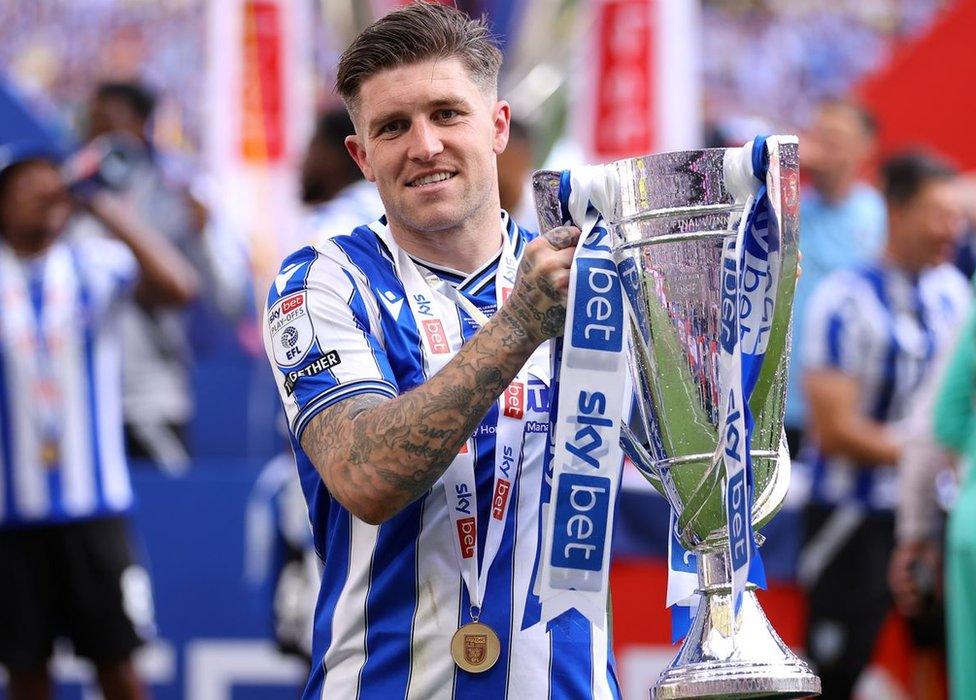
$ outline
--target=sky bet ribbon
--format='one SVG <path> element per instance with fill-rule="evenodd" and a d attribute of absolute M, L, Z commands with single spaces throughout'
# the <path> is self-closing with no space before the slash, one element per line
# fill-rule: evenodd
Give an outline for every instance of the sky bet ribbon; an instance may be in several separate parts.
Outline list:
<path fill-rule="evenodd" d="M 725 463 L 724 499 L 728 527 L 734 609 L 738 615 L 747 580 L 763 586 L 765 577 L 752 526 L 753 479 L 750 449 L 754 425 L 749 402 L 761 370 L 774 317 L 776 293 L 780 271 L 780 233 L 777 215 L 773 209 L 767 191 L 768 150 L 765 137 L 758 137 L 740 149 L 727 149 L 724 164 L 726 186 L 738 204 L 745 202 L 736 237 L 727 238 L 723 248 L 721 278 L 720 357 L 719 361 L 720 385 L 725 391 L 720 412 L 720 449 Z"/>
<path fill-rule="evenodd" d="M 620 279 L 611 253 L 610 236 L 600 211 L 608 212 L 614 200 L 614 171 L 602 166 L 590 166 L 563 172 L 560 190 L 564 223 L 575 223 L 582 231 L 572 264 L 564 335 L 554 343 L 553 357 L 562 359 L 553 365 L 553 383 L 558 382 L 558 399 L 552 408 L 553 442 L 551 502 L 545 510 L 539 594 L 542 609 L 541 621 L 545 623 L 574 608 L 599 627 L 605 626 L 612 523 L 622 461 L 619 434 L 625 399 L 630 397 L 625 352 L 626 317 Z"/>

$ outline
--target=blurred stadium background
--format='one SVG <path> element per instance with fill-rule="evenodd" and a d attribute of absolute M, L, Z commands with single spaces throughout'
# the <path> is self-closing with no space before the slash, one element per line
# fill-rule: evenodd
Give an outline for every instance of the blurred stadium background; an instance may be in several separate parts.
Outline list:
<path fill-rule="evenodd" d="M 925 144 L 966 170 L 976 170 L 975 90 L 976 0 L 459 0 L 456 4 L 474 14 L 487 13 L 506 53 L 501 93 L 533 135 L 534 166 L 563 167 L 654 151 L 742 143 L 758 132 L 802 132 L 824 98 L 853 95 L 875 113 L 880 125 L 879 156 L 906 145 Z M 304 241 L 297 172 L 317 114 L 338 105 L 331 89 L 338 54 L 361 27 L 399 3 L 394 0 L 0 0 L 0 80 L 67 138 L 86 132 L 86 106 L 96 85 L 105 80 L 142 80 L 160 98 L 152 126 L 152 142 L 179 162 L 194 195 L 207 206 L 209 221 L 248 252 L 239 274 L 253 289 L 249 306 L 256 309 L 281 258 Z M 131 467 L 139 501 L 136 517 L 153 579 L 158 639 L 141 653 L 138 665 L 156 697 L 201 700 L 294 697 L 305 673 L 301 662 L 277 653 L 271 631 L 271 592 L 252 571 L 256 553 L 247 551 L 245 518 L 261 468 L 282 450 L 277 402 L 254 314 L 220 315 L 214 298 L 205 298 L 189 311 L 194 414 L 189 426 L 190 466 L 173 474 L 133 460 Z M 667 505 L 631 473 L 622 496 L 613 581 L 616 650 L 625 697 L 641 698 L 673 653 L 664 602 Z M 794 581 L 799 536 L 796 495 L 769 529 L 764 557 L 773 583 L 760 599 L 778 632 L 793 646 L 803 644 L 803 596 Z M 893 617 L 883 633 L 863 698 L 909 698 L 911 649 L 903 623 Z M 88 667 L 64 650 L 54 663 L 60 698 L 96 697 Z"/>

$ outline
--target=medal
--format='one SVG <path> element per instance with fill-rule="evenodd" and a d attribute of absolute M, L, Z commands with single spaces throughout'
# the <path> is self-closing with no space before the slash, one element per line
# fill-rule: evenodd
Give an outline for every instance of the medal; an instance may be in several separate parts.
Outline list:
<path fill-rule="evenodd" d="M 455 632 L 451 642 L 451 655 L 458 667 L 465 671 L 472 673 L 480 673 L 489 670 L 496 662 L 500 654 L 500 643 L 497 635 L 489 626 L 476 621 L 464 625 Z"/>
<path fill-rule="evenodd" d="M 463 583 L 469 594 L 471 622 L 462 625 L 451 638 L 451 656 L 459 668 L 470 673 L 481 673 L 493 667 L 500 655 L 501 646 L 497 632 L 479 620 L 489 570 L 499 550 L 520 462 L 525 430 L 527 370 L 523 365 L 510 386 L 498 399 L 498 421 L 496 425 L 494 477 L 490 513 L 486 523 L 478 523 L 477 513 L 475 467 L 476 450 L 473 435 L 462 447 L 442 477 L 455 554 Z M 485 313 L 456 289 L 431 273 L 423 271 L 396 243 L 387 227 L 375 221 L 370 227 L 394 254 L 396 269 L 403 283 L 407 300 L 414 318 L 421 319 L 424 372 L 429 377 L 439 372 L 462 346 L 464 335 L 460 308 L 479 328 L 489 322 Z M 496 308 L 500 309 L 516 280 L 518 264 L 517 249 L 518 231 L 507 215 L 503 217 L 503 244 L 496 274 Z M 486 528 L 480 572 L 478 562 L 478 529 Z"/>
<path fill-rule="evenodd" d="M 59 449 L 57 443 L 51 440 L 47 440 L 43 442 L 40 452 L 42 465 L 49 469 L 55 469 L 58 467 L 59 457 Z"/>

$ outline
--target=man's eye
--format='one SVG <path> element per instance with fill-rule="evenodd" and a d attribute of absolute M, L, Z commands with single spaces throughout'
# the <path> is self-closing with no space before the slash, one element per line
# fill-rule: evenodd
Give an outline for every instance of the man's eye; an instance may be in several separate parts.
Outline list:
<path fill-rule="evenodd" d="M 380 134 L 390 134 L 398 132 L 401 128 L 401 122 L 391 122 L 384 125 L 380 128 Z"/>
<path fill-rule="evenodd" d="M 438 111 L 437 115 L 439 119 L 444 120 L 451 120 L 459 115 L 458 111 L 453 109 L 443 109 Z"/>

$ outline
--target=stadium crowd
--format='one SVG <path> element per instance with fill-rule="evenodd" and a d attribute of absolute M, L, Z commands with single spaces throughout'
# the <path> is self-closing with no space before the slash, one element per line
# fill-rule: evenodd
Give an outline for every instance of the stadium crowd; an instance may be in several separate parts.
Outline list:
<path fill-rule="evenodd" d="M 46 697 L 51 691 L 46 669 L 55 638 L 66 632 L 77 653 L 93 660 L 106 699 L 144 697 L 130 662 L 132 650 L 155 633 L 147 580 L 126 518 L 131 502 L 126 463 L 179 475 L 193 468 L 193 356 L 198 350 L 186 307 L 234 327 L 254 314 L 245 250 L 227 254 L 237 238 L 216 232 L 201 174 L 180 150 L 200 145 L 200 43 L 171 40 L 187 31 L 201 32 L 203 3 L 103 3 L 96 8 L 46 0 L 0 5 L 0 38 L 0 63 L 9 67 L 8 80 L 23 80 L 77 124 L 74 153 L 0 134 L 0 433 L 5 473 L 0 479 L 0 565 L 15 575 L 0 576 L 0 663 L 7 668 L 12 699 Z M 855 79 L 881 62 L 891 41 L 922 31 L 943 2 L 875 2 L 862 5 L 766 2 L 704 2 L 705 94 L 712 145 L 732 145 L 742 126 L 729 117 L 749 117 L 801 135 L 801 244 L 804 270 L 796 291 L 786 430 L 807 521 L 797 574 L 810 601 L 805 651 L 823 679 L 825 697 L 849 697 L 870 660 L 880 628 L 893 608 L 909 622 L 914 644 L 922 651 L 918 697 L 931 697 L 946 648 L 952 697 L 976 697 L 972 679 L 964 673 L 976 626 L 972 550 L 976 489 L 969 463 L 975 454 L 976 324 L 969 279 L 976 270 L 976 186 L 944 156 L 922 149 L 878 155 L 876 118 L 847 94 Z M 261 474 L 248 510 L 249 550 L 268 554 L 247 562 L 250 577 L 275 577 L 274 628 L 280 648 L 311 662 L 311 622 L 321 568 L 314 554 L 290 450 L 284 449 Z M 299 174 L 307 241 L 379 218 L 383 202 L 347 156 L 344 141 L 354 127 L 343 109 L 320 113 Z M 501 175 L 502 208 L 517 212 L 533 163 L 532 133 L 515 116 L 514 136 Z M 113 52 L 68 38 L 84 36 L 97 43 L 102 28 L 111 27 Z M 780 65 L 757 80 L 747 65 Z M 81 450 L 86 457 L 71 465 L 67 455 Z M 38 400 L 14 402 L 17 391 Z M 224 274 L 214 271 L 218 247 Z M 230 259 L 241 274 L 226 275 Z"/>

